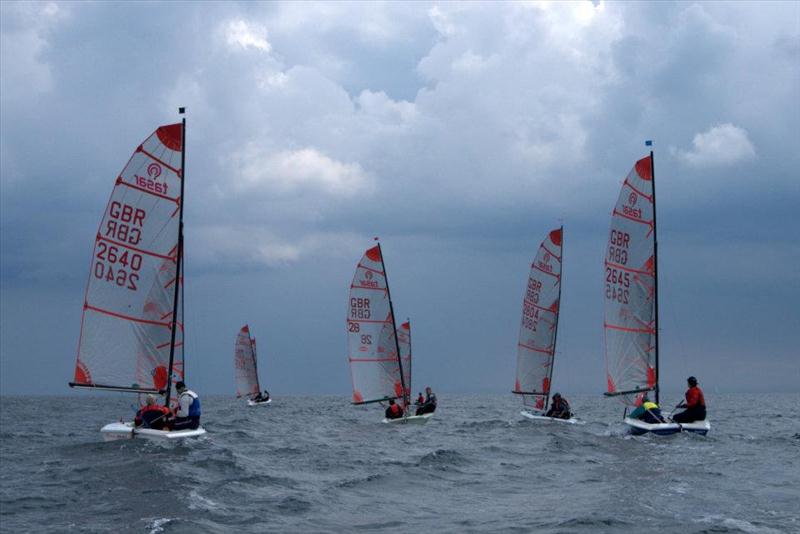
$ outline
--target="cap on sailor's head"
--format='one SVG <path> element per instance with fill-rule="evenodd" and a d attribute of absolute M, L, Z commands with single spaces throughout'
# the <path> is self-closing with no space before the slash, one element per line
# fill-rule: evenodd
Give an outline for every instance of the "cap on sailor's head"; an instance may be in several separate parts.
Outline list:
<path fill-rule="evenodd" d="M 697 380 L 694 376 L 690 376 L 687 380 L 687 381 L 689 384 L 694 386 L 695 385 L 699 382 Z"/>
<path fill-rule="evenodd" d="M 184 382 L 182 381 L 180 381 L 176 383 L 176 390 L 186 389 L 186 386 Z"/>
<path fill-rule="evenodd" d="M 556 398 L 561 398 L 561 397 L 560 393 L 555 393 L 553 396 L 554 400 Z"/>

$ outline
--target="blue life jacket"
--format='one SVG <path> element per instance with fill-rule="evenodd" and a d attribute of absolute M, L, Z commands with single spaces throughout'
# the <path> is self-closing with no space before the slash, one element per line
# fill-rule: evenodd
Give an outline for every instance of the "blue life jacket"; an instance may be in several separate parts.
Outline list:
<path fill-rule="evenodd" d="M 180 396 L 188 395 L 192 398 L 192 402 L 189 407 L 188 412 L 188 417 L 197 417 L 201 416 L 201 404 L 199 398 L 197 394 L 190 390 L 185 390 Z"/>

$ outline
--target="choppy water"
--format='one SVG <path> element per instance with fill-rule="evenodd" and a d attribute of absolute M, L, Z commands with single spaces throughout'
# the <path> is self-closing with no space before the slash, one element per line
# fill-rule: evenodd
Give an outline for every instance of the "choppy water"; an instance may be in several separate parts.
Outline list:
<path fill-rule="evenodd" d="M 760 418 L 765 399 L 754 396 L 708 396 L 713 427 L 710 436 L 630 437 L 623 434 L 618 403 L 593 397 L 569 398 L 581 417 L 593 421 L 584 426 L 540 425 L 520 419 L 518 402 L 510 395 L 440 395 L 440 410 L 426 426 L 389 426 L 378 423 L 382 413 L 375 407 L 351 407 L 343 397 L 279 397 L 267 408 L 248 408 L 231 398 L 204 397 L 205 438 L 173 445 L 139 440 L 102 443 L 99 427 L 130 412 L 130 397 L 2 397 L 0 407 L 0 529 L 4 532 L 390 532 L 641 532 L 800 532 L 800 394 L 770 396 L 770 419 Z"/>

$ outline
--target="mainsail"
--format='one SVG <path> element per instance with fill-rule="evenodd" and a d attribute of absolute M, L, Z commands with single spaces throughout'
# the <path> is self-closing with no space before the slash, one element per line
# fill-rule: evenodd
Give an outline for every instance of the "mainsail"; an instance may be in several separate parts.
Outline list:
<path fill-rule="evenodd" d="M 638 161 L 625 179 L 613 213 L 605 259 L 605 348 L 607 371 L 607 395 L 620 395 L 625 402 L 633 402 L 635 397 L 643 392 L 657 389 L 657 315 L 655 213 L 652 158 L 652 154 Z"/>
<path fill-rule="evenodd" d="M 403 379 L 398 356 L 398 341 L 380 245 L 376 245 L 366 251 L 357 266 L 350 288 L 346 323 L 348 339 L 348 360 L 350 365 L 353 390 L 352 403 L 361 404 L 403 397 Z"/>
<path fill-rule="evenodd" d="M 234 364 L 236 376 L 237 392 L 237 397 L 247 396 L 254 396 L 260 392 L 257 369 L 256 343 L 255 338 L 251 338 L 248 325 L 244 325 L 240 330 L 236 339 L 234 357 Z"/>
<path fill-rule="evenodd" d="M 89 276 L 84 298 L 80 337 L 73 386 L 157 393 L 166 393 L 170 384 L 169 366 L 173 362 L 173 370 L 182 373 L 182 325 L 176 323 L 181 314 L 177 305 L 182 282 L 178 277 L 181 249 L 180 229 L 183 125 L 179 123 L 160 127 L 138 146 L 116 181 L 96 236 Z M 175 360 L 170 363 L 170 355 L 173 345 L 173 327 L 174 331 Z"/>
<path fill-rule="evenodd" d="M 548 405 L 552 375 L 560 307 L 563 227 L 551 231 L 546 239 L 542 242 L 532 263 L 522 308 L 522 314 L 517 353 L 517 367 L 514 393 L 523 395 L 523 402 L 536 410 L 545 411 Z"/>

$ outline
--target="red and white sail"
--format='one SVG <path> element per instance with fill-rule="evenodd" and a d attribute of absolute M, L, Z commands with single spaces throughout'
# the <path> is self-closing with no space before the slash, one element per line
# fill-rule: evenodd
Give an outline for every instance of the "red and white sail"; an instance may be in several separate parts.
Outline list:
<path fill-rule="evenodd" d="M 176 271 L 179 248 L 179 226 L 182 136 L 181 123 L 160 127 L 137 148 L 117 178 L 95 239 L 95 243 L 83 307 L 81 331 L 73 385 L 150 392 L 158 392 L 166 388 L 172 326 L 175 283 L 181 284 Z M 182 325 L 177 325 L 176 344 L 182 345 Z M 181 351 L 176 351 L 176 361 L 181 362 Z"/>
<path fill-rule="evenodd" d="M 655 360 L 656 327 L 654 211 L 651 156 L 638 160 L 625 179 L 613 213 L 605 259 L 605 322 L 605 346 L 608 394 L 622 394 L 624 400 L 629 401 L 639 392 L 653 390 L 657 383 Z"/>
<path fill-rule="evenodd" d="M 403 397 L 400 365 L 397 356 L 397 343 L 395 339 L 395 325 L 387 289 L 385 268 L 381 254 L 380 246 L 376 245 L 366 251 L 357 266 L 350 288 L 346 322 L 348 341 L 348 360 L 350 365 L 353 389 L 352 403 L 358 404 Z"/>
<path fill-rule="evenodd" d="M 411 370 L 412 353 L 411 348 L 411 342 L 410 321 L 408 320 L 400 325 L 397 331 L 399 345 L 402 363 L 402 370 L 406 393 L 406 398 L 410 399 L 411 397 L 412 386 L 411 377 L 412 377 Z"/>
<path fill-rule="evenodd" d="M 254 396 L 260 392 L 257 368 L 256 339 L 251 337 L 248 325 L 244 325 L 240 330 L 235 341 L 234 361 L 237 389 L 237 397 L 245 397 Z"/>
<path fill-rule="evenodd" d="M 551 231 L 541 244 L 532 263 L 523 302 L 517 353 L 517 367 L 514 393 L 522 394 L 526 405 L 538 410 L 545 410 L 548 401 L 552 376 L 559 313 L 562 263 L 562 228 Z"/>

